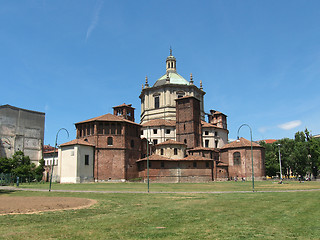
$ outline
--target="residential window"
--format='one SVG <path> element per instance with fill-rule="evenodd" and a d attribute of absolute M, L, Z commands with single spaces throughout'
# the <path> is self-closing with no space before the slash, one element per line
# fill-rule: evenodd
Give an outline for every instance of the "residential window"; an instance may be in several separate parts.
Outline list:
<path fill-rule="evenodd" d="M 159 96 L 156 96 L 154 99 L 155 109 L 158 109 L 159 107 Z"/>
<path fill-rule="evenodd" d="M 132 149 L 133 147 L 134 149 L 134 140 L 131 140 L 131 145 L 130 143 Z"/>
<path fill-rule="evenodd" d="M 165 150 L 161 149 L 161 155 L 164 155 L 164 151 Z"/>
<path fill-rule="evenodd" d="M 153 142 L 154 145 L 157 145 L 158 144 L 158 140 L 156 139 L 154 139 Z"/>
<path fill-rule="evenodd" d="M 193 163 L 193 167 L 196 168 L 197 166 L 197 162 L 194 161 Z"/>
<path fill-rule="evenodd" d="M 182 98 L 184 96 L 182 95 L 178 95 L 178 98 Z"/>
<path fill-rule="evenodd" d="M 206 168 L 209 168 L 209 162 L 206 162 Z"/>
<path fill-rule="evenodd" d="M 141 130 L 141 135 L 143 135 L 143 130 Z"/>
<path fill-rule="evenodd" d="M 234 152 L 233 155 L 233 161 L 234 165 L 241 165 L 241 157 L 240 152 Z"/>
<path fill-rule="evenodd" d="M 174 155 L 178 155 L 178 149 L 176 148 L 174 148 Z"/>
<path fill-rule="evenodd" d="M 218 140 L 215 140 L 215 148 L 218 148 Z"/>
<path fill-rule="evenodd" d="M 205 131 L 205 135 L 209 135 L 209 131 Z"/>
<path fill-rule="evenodd" d="M 166 129 L 166 134 L 170 134 L 171 130 L 170 129 Z"/>
<path fill-rule="evenodd" d="M 218 132 L 215 132 L 215 136 L 218 136 Z"/>
<path fill-rule="evenodd" d="M 112 123 L 111 126 L 111 134 L 115 134 L 116 127 L 114 123 Z"/>
<path fill-rule="evenodd" d="M 103 123 L 99 123 L 98 126 L 98 134 L 103 134 Z"/>
<path fill-rule="evenodd" d="M 205 147 L 208 148 L 209 146 L 209 140 L 205 140 Z"/>
<path fill-rule="evenodd" d="M 113 144 L 113 138 L 112 137 L 108 137 L 107 140 L 107 142 L 108 146 L 112 146 Z"/>
<path fill-rule="evenodd" d="M 187 140 L 185 139 L 184 138 L 184 143 L 187 144 Z"/>
<path fill-rule="evenodd" d="M 156 134 L 157 134 L 157 129 L 153 129 L 153 133 Z"/>
<path fill-rule="evenodd" d="M 89 165 L 89 155 L 85 155 L 85 165 Z"/>
<path fill-rule="evenodd" d="M 165 165 L 163 160 L 162 162 L 161 160 L 161 168 L 164 168 L 164 164 Z"/>

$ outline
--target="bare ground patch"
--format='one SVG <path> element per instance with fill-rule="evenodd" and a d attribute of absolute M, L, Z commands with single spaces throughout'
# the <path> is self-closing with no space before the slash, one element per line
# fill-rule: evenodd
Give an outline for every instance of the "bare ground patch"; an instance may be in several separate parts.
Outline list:
<path fill-rule="evenodd" d="M 97 202 L 96 200 L 82 198 L 66 197 L 18 197 L 4 196 L 0 196 L 0 215 L 11 214 L 29 214 L 43 212 L 48 211 L 65 210 L 86 208 L 91 206 Z"/>

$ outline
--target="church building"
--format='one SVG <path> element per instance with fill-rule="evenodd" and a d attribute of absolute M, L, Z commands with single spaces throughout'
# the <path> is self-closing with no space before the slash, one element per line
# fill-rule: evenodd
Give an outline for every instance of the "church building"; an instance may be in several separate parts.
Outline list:
<path fill-rule="evenodd" d="M 150 181 L 165 182 L 204 182 L 220 180 L 226 180 L 236 177 L 251 178 L 251 173 L 247 151 L 247 140 L 242 140 L 241 144 L 228 144 L 227 116 L 223 113 L 215 110 L 204 111 L 204 97 L 205 93 L 201 81 L 198 88 L 194 81 L 191 73 L 189 82 L 177 72 L 177 62 L 170 48 L 170 55 L 166 58 L 165 73 L 151 86 L 147 77 L 140 94 L 141 106 L 140 124 L 135 123 L 134 108 L 130 105 L 124 104 L 114 107 L 114 114 L 107 114 L 87 120 L 76 123 L 77 135 L 75 140 L 61 145 L 59 152 L 59 170 L 57 174 L 61 182 L 112 181 L 123 181 L 140 178 L 144 182 L 149 172 Z M 265 175 L 264 158 L 264 149 L 257 144 L 254 151 L 255 175 L 258 179 L 263 179 Z M 71 173 L 64 168 L 75 168 L 79 169 Z"/>

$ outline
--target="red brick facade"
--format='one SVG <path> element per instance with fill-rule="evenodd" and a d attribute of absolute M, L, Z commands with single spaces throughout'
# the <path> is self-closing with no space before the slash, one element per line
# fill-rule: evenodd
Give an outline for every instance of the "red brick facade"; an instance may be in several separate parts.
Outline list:
<path fill-rule="evenodd" d="M 196 98 L 189 96 L 176 99 L 176 137 L 177 141 L 185 143 L 187 145 L 187 149 L 189 149 L 202 146 L 201 131 L 200 101 Z"/>
<path fill-rule="evenodd" d="M 240 139 L 224 146 L 220 151 L 220 158 L 223 163 L 228 164 L 229 178 L 232 179 L 236 178 L 241 178 L 252 179 L 252 161 L 251 146 L 251 142 L 243 138 Z M 253 162 L 254 170 L 254 175 L 255 179 L 260 180 L 265 179 L 265 161 L 264 163 L 265 155 L 265 149 L 256 143 L 252 143 Z"/>
<path fill-rule="evenodd" d="M 76 123 L 77 133 L 77 138 L 85 140 L 94 145 L 95 147 L 94 176 L 96 181 L 105 180 L 127 180 L 138 177 L 138 171 L 136 162 L 141 156 L 141 141 L 140 137 L 141 125 L 135 123 L 131 121 L 121 117 L 109 114 L 107 114 L 99 117 L 78 123 Z"/>

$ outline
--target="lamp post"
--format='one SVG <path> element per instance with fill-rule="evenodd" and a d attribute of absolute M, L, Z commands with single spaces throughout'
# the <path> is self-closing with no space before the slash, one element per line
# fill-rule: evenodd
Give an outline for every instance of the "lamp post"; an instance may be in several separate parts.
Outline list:
<path fill-rule="evenodd" d="M 282 185 L 282 172 L 281 159 L 281 155 L 280 148 L 281 144 L 278 144 L 279 152 L 279 158 L 280 172 L 280 182 Z"/>
<path fill-rule="evenodd" d="M 148 133 L 149 129 L 147 127 L 147 187 L 148 189 L 147 190 L 149 194 L 149 144 Z"/>
<path fill-rule="evenodd" d="M 253 159 L 253 155 L 252 140 L 252 131 L 251 127 L 247 124 L 243 124 L 239 127 L 237 135 L 237 139 L 239 140 L 239 132 L 240 130 L 243 126 L 247 126 L 250 130 L 251 144 L 251 152 L 252 168 L 252 190 L 254 193 L 254 170 Z"/>
<path fill-rule="evenodd" d="M 67 132 L 68 137 L 69 139 L 69 133 L 67 129 L 63 128 L 62 128 L 60 129 L 59 129 L 56 135 L 54 150 L 52 162 L 51 167 L 51 174 L 50 178 L 49 191 L 50 193 L 51 189 L 52 179 L 53 173 L 54 159 L 57 146 L 57 142 L 59 133 L 62 129 L 63 130 Z"/>

